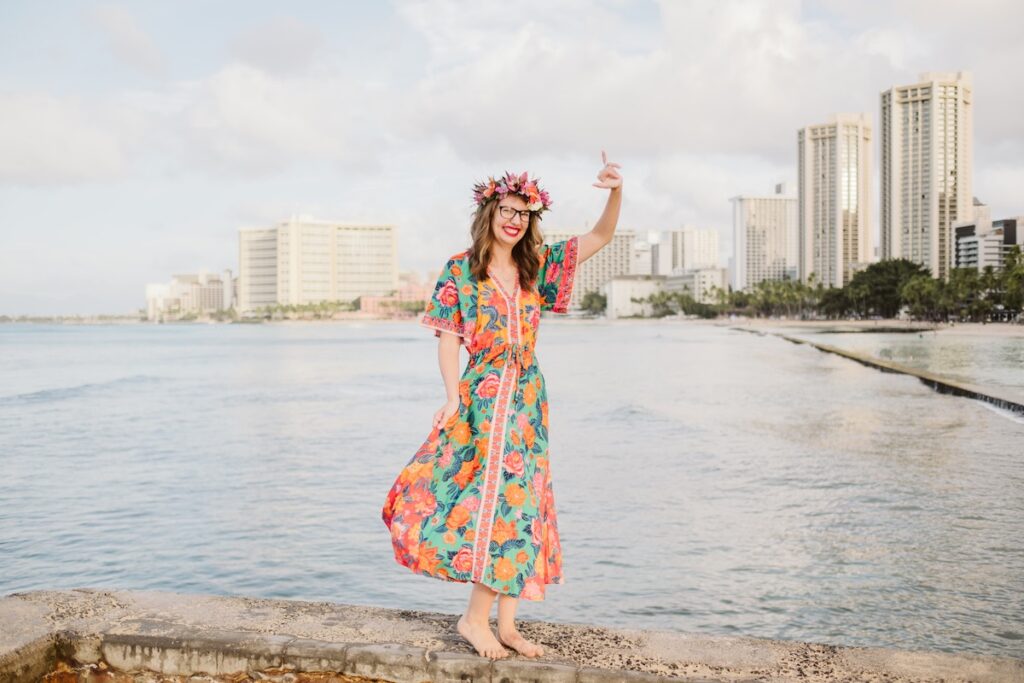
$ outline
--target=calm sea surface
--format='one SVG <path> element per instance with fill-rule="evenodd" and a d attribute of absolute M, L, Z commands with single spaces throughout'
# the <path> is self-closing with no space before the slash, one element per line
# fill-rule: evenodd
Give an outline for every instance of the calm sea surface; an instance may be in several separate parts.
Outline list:
<path fill-rule="evenodd" d="M 880 372 L 806 346 L 705 325 L 670 322 L 583 322 L 549 319 L 542 322 L 537 355 L 549 387 L 552 472 L 563 545 L 566 585 L 550 586 L 545 602 L 520 602 L 521 618 L 839 643 L 1024 656 L 1024 421 L 979 402 L 936 393 L 913 378 Z M 413 574 L 395 563 L 380 510 L 389 485 L 429 432 L 431 416 L 444 400 L 433 334 L 414 323 L 112 326 L 0 325 L 0 593 L 54 588 L 109 587 L 336 601 L 459 613 L 470 587 Z M 856 336 L 880 354 L 906 343 L 932 358 L 930 369 L 979 382 L 1021 382 L 1019 339 L 954 349 L 924 338 L 880 339 Z"/>

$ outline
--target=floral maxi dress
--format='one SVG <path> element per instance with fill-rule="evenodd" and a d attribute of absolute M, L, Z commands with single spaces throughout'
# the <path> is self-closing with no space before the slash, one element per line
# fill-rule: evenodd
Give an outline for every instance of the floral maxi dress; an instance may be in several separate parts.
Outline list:
<path fill-rule="evenodd" d="M 386 496 L 382 517 L 390 532 L 396 561 L 417 573 L 453 581 L 481 583 L 500 593 L 532 600 L 543 600 L 546 585 L 563 583 L 561 553 L 548 454 L 548 408 L 545 381 L 533 352 L 542 311 L 567 312 L 578 262 L 578 236 L 543 246 L 537 281 L 526 291 L 518 283 L 508 292 L 493 274 L 480 282 L 470 271 L 468 249 L 448 259 L 420 322 L 440 335 L 442 330 L 458 334 L 470 355 L 459 382 L 459 409 L 445 424 L 434 428 L 403 469 Z"/>

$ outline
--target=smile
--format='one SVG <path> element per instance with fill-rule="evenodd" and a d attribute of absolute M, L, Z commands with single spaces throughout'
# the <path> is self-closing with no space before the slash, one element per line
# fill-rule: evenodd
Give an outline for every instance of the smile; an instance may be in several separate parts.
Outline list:
<path fill-rule="evenodd" d="M 513 228 L 509 226 L 502 226 L 505 233 L 513 237 L 518 235 L 522 228 Z"/>

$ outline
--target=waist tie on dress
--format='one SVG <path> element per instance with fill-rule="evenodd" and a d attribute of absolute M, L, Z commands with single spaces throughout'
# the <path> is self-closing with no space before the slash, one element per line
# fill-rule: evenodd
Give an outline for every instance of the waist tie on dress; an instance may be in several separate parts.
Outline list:
<path fill-rule="evenodd" d="M 472 359 L 473 364 L 483 362 L 492 363 L 498 359 L 503 358 L 505 363 L 517 365 L 520 369 L 530 366 L 533 361 L 533 354 L 531 348 L 525 344 L 503 343 L 498 343 L 480 352 L 479 355 Z"/>

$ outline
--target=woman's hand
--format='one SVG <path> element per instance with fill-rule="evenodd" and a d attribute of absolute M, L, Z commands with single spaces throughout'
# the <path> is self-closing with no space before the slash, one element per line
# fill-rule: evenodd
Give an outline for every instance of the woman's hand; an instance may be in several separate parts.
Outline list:
<path fill-rule="evenodd" d="M 439 410 L 435 412 L 433 419 L 433 428 L 439 428 L 446 424 L 452 415 L 458 412 L 460 404 L 460 399 L 456 398 L 447 401 Z"/>
<path fill-rule="evenodd" d="M 601 151 L 602 161 L 604 165 L 597 175 L 598 181 L 592 184 L 596 187 L 613 190 L 617 190 L 621 188 L 622 184 L 622 179 L 621 175 L 616 169 L 621 168 L 621 164 L 608 162 L 606 154 L 604 150 Z"/>

